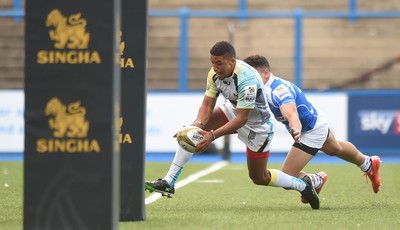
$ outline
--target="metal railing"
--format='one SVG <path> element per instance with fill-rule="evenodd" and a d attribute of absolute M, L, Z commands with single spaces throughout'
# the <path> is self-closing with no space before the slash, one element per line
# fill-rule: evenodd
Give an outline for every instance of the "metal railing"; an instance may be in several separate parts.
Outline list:
<path fill-rule="evenodd" d="M 359 11 L 357 8 L 357 0 L 349 0 L 348 11 L 305 11 L 300 8 L 290 11 L 262 11 L 248 10 L 247 5 L 247 0 L 238 0 L 238 9 L 233 11 L 225 10 L 191 10 L 187 7 L 182 7 L 176 10 L 149 10 L 148 17 L 179 17 L 180 21 L 179 56 L 178 76 L 179 82 L 179 87 L 178 91 L 183 92 L 188 91 L 188 53 L 189 39 L 188 41 L 189 22 L 190 18 L 233 18 L 238 19 L 242 22 L 251 18 L 292 18 L 294 22 L 294 81 L 298 86 L 302 87 L 303 71 L 303 64 L 302 60 L 303 54 L 303 20 L 307 18 L 311 19 L 332 18 L 341 18 L 348 19 L 350 23 L 355 23 L 357 19 L 364 18 L 400 18 L 400 11 Z M 24 15 L 24 11 L 22 5 L 22 0 L 14 0 L 14 9 L 0 9 L 0 16 L 14 17 L 16 21 L 20 20 Z"/>
<path fill-rule="evenodd" d="M 14 17 L 14 20 L 18 22 L 21 21 L 22 17 L 24 17 L 25 14 L 22 2 L 22 0 L 14 0 L 13 8 L 7 9 L 0 9 L 0 17 Z"/>
<path fill-rule="evenodd" d="M 302 61 L 303 53 L 303 19 L 308 18 L 348 18 L 350 23 L 354 23 L 359 18 L 396 18 L 400 17 L 400 11 L 356 11 L 356 7 L 352 6 L 349 11 L 342 12 L 338 11 L 324 11 L 306 12 L 299 8 L 289 12 L 253 11 L 240 9 L 236 11 L 231 11 L 191 10 L 187 7 L 183 7 L 178 10 L 155 10 L 149 11 L 149 17 L 180 17 L 180 35 L 179 58 L 179 91 L 183 92 L 187 91 L 188 61 L 188 21 L 191 18 L 236 18 L 241 20 L 245 20 L 251 18 L 291 18 L 295 21 L 294 26 L 294 80 L 295 84 L 302 87 L 302 79 L 303 65 Z"/>

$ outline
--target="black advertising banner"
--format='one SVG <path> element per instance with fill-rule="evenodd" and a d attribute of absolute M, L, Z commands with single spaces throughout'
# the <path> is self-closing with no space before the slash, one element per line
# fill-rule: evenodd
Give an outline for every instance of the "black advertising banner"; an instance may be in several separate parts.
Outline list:
<path fill-rule="evenodd" d="M 118 142 L 120 99 L 119 36 L 120 26 L 120 0 L 82 0 L 78 1 L 62 0 L 26 1 L 25 40 L 25 126 L 24 177 L 24 229 L 118 229 L 120 185 L 119 177 L 120 169 L 120 146 Z"/>
<path fill-rule="evenodd" d="M 120 220 L 125 221 L 139 221 L 145 219 L 144 188 L 145 133 L 146 94 L 146 45 L 147 23 L 147 0 L 136 1 L 128 0 L 122 0 L 122 12 L 120 42 L 120 47 L 121 89 L 121 104 L 120 133 L 119 140 L 121 144 L 121 195 Z"/>

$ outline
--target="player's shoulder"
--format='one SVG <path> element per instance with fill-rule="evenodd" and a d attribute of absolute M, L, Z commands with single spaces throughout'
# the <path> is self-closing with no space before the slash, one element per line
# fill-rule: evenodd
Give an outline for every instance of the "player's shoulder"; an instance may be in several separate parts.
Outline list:
<path fill-rule="evenodd" d="M 241 81 L 254 81 L 258 83 L 262 83 L 262 81 L 261 77 L 257 71 L 257 70 L 245 62 L 241 60 L 237 60 L 235 71 L 235 73 Z"/>
<path fill-rule="evenodd" d="M 293 94 L 303 94 L 302 90 L 296 85 L 293 83 L 289 81 L 282 78 L 278 77 L 275 76 L 274 80 L 271 86 L 271 88 L 285 88 L 291 92 Z"/>
<path fill-rule="evenodd" d="M 291 98 L 292 96 L 292 92 L 290 89 L 290 83 L 278 77 L 274 76 L 274 79 L 270 87 L 271 89 L 271 94 L 275 96 L 277 99 L 282 100 L 285 98 Z"/>
<path fill-rule="evenodd" d="M 245 75 L 248 75 L 248 73 L 255 73 L 256 71 L 255 69 L 245 62 L 241 60 L 238 59 L 236 60 L 235 73 L 239 74 L 241 73 L 245 73 Z"/>
<path fill-rule="evenodd" d="M 213 68 L 211 68 L 208 73 L 207 78 L 208 80 L 213 81 L 214 81 L 214 77 L 216 74 L 216 73 Z"/>
<path fill-rule="evenodd" d="M 270 86 L 272 91 L 274 91 L 276 89 L 281 89 L 286 88 L 288 87 L 287 82 L 288 81 L 284 81 L 282 78 L 275 76 L 272 75 L 271 77 L 273 77 L 273 81 L 271 82 L 271 86 Z"/>

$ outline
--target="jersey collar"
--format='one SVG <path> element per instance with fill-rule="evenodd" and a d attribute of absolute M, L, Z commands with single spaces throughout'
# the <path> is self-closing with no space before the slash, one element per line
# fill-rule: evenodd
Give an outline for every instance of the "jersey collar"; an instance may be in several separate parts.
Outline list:
<path fill-rule="evenodd" d="M 268 81 L 267 81 L 265 85 L 266 87 L 270 87 L 272 83 L 275 79 L 275 77 L 272 72 L 270 72 L 270 76 Z"/>

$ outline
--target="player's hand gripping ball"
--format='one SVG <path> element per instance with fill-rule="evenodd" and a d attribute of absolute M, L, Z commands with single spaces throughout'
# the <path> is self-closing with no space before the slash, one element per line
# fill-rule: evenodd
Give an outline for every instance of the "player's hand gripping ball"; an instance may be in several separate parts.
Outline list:
<path fill-rule="evenodd" d="M 188 127 L 184 127 L 178 131 L 176 138 L 179 145 L 185 150 L 192 153 L 197 153 L 196 150 L 196 145 L 203 139 L 203 135 L 197 131 L 202 129 L 201 128 L 194 126 L 186 126 Z"/>

